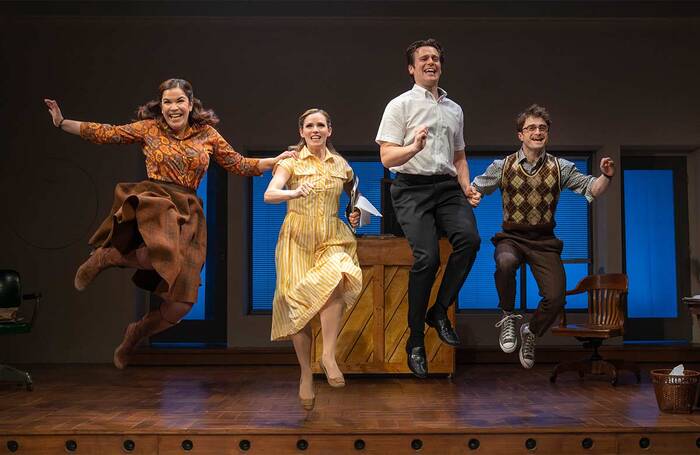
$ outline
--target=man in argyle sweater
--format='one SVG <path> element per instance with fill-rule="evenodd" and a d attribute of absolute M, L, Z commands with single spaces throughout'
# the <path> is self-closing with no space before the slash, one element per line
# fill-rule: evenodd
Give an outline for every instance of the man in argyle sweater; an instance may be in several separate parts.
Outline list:
<path fill-rule="evenodd" d="M 495 160 L 484 173 L 473 180 L 472 185 L 475 190 L 469 200 L 474 207 L 479 204 L 482 194 L 490 194 L 498 188 L 502 191 L 503 213 L 502 230 L 491 239 L 496 247 L 494 256 L 496 263 L 495 282 L 503 318 L 495 325 L 500 328 L 499 345 L 504 352 L 511 353 L 519 346 L 515 324 L 523 316 L 515 313 L 516 272 L 523 263 L 528 263 L 537 282 L 542 298 L 529 321 L 520 326 L 521 345 L 519 352 L 520 362 L 525 369 L 534 366 L 536 337 L 542 336 L 554 322 L 564 305 L 566 278 L 561 256 L 563 244 L 554 234 L 556 208 L 561 190 L 568 189 L 585 196 L 589 202 L 605 192 L 615 172 L 614 162 L 608 157 L 602 158 L 600 164 L 601 176 L 597 177 L 582 174 L 572 162 L 551 155 L 544 150 L 549 137 L 551 122 L 547 109 L 534 104 L 517 116 L 517 135 L 522 144 L 518 151 L 501 160 Z"/>

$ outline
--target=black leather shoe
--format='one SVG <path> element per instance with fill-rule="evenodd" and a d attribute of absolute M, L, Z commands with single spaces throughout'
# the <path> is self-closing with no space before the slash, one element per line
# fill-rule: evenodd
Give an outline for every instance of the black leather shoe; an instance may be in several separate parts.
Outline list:
<path fill-rule="evenodd" d="M 426 324 L 435 329 L 442 342 L 451 346 L 457 346 L 461 344 L 458 336 L 452 327 L 451 323 L 447 317 L 448 316 L 434 317 L 430 310 L 426 316 Z"/>
<path fill-rule="evenodd" d="M 415 376 L 422 379 L 427 378 L 428 374 L 427 366 L 426 355 L 424 347 L 419 346 L 411 348 L 407 353 L 407 363 L 409 368 Z"/>

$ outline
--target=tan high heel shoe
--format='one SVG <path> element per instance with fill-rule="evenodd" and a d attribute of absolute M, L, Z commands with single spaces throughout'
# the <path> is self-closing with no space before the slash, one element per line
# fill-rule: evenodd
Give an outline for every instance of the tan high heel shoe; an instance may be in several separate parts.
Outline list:
<path fill-rule="evenodd" d="M 319 358 L 319 365 L 327 379 L 329 385 L 334 388 L 340 388 L 345 387 L 346 383 L 342 374 L 338 377 L 330 377 L 322 361 Z"/>
<path fill-rule="evenodd" d="M 308 411 L 312 411 L 314 409 L 315 403 L 315 396 L 311 398 L 302 398 L 299 394 L 299 399 L 304 410 Z"/>

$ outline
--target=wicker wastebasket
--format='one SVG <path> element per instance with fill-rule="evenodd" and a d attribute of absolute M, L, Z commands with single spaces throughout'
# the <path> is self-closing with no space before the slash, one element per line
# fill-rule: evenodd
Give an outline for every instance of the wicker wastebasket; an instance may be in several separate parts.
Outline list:
<path fill-rule="evenodd" d="M 700 380 L 700 372 L 686 369 L 683 376 L 675 375 L 670 375 L 671 369 L 659 369 L 651 371 L 652 380 L 659 409 L 664 412 L 675 413 L 691 413 L 696 402 Z"/>

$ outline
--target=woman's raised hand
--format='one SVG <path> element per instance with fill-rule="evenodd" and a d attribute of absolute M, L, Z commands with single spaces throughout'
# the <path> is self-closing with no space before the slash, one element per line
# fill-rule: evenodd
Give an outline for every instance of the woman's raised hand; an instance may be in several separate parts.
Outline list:
<path fill-rule="evenodd" d="M 52 121 L 55 127 L 58 127 L 64 118 L 58 105 L 56 101 L 51 99 L 44 99 L 44 101 L 52 118 Z"/>
<path fill-rule="evenodd" d="M 287 150 L 275 157 L 275 163 L 276 163 L 284 159 L 292 157 L 293 158 L 298 158 L 298 155 L 296 150 Z"/>

